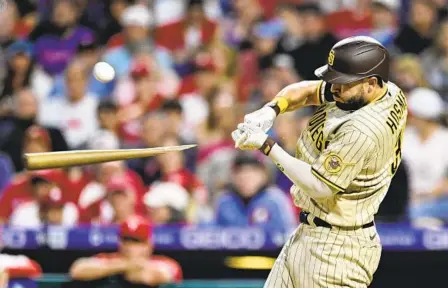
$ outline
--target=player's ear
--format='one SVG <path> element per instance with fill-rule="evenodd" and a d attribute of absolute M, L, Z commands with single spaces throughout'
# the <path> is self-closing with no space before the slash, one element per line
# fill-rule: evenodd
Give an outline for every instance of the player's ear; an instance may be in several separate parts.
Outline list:
<path fill-rule="evenodd" d="M 368 93 L 372 93 L 374 91 L 375 87 L 378 83 L 378 79 L 375 77 L 370 77 L 367 82 L 368 86 Z"/>

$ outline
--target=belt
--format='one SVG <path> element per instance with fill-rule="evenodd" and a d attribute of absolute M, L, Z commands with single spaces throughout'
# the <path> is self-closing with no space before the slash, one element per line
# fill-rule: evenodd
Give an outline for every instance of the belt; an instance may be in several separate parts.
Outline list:
<path fill-rule="evenodd" d="M 340 229 L 347 230 L 355 230 L 361 228 L 363 229 L 368 228 L 374 226 L 374 222 L 372 221 L 361 226 L 351 227 L 346 227 L 334 226 L 323 220 L 317 217 L 315 217 L 310 221 L 314 222 L 311 224 L 307 217 L 311 214 L 308 212 L 304 212 L 302 211 L 299 218 L 301 223 L 308 224 L 306 225 L 312 225 L 313 224 L 318 227 L 323 227 L 331 229 L 331 228 L 336 227 Z"/>

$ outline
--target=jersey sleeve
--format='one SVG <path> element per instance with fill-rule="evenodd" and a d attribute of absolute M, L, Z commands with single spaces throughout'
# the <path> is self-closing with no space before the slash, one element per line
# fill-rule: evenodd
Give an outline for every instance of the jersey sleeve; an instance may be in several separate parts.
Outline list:
<path fill-rule="evenodd" d="M 338 132 L 325 149 L 312 165 L 312 173 L 319 179 L 338 192 L 344 192 L 353 180 L 357 177 L 361 170 L 365 167 L 375 148 L 375 143 L 370 137 L 358 130 L 347 130 Z"/>
<path fill-rule="evenodd" d="M 334 100 L 331 91 L 331 84 L 328 83 L 324 81 L 320 81 L 317 91 L 318 97 L 319 100 L 321 105 L 323 105 L 330 102 L 334 102 Z"/>

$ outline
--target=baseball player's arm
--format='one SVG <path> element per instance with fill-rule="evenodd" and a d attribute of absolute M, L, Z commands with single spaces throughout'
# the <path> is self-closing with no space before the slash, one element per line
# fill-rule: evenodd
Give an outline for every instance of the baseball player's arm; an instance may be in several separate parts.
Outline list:
<path fill-rule="evenodd" d="M 269 138 L 266 142 L 271 142 L 271 149 L 268 155 L 276 164 L 279 168 L 294 184 L 311 197 L 315 199 L 329 197 L 336 193 L 345 191 L 351 182 L 359 173 L 370 156 L 375 150 L 375 145 L 373 140 L 358 130 L 351 130 L 345 129 L 348 131 L 342 131 L 337 134 L 312 166 L 296 158 L 291 156 L 277 144 L 272 144 L 273 140 Z"/>
<path fill-rule="evenodd" d="M 86 281 L 94 280 L 117 274 L 122 273 L 126 270 L 128 266 L 126 262 L 119 258 L 115 259 L 108 259 L 86 258 L 82 258 L 75 261 L 72 265 L 69 272 L 72 279 Z"/>
<path fill-rule="evenodd" d="M 277 166 L 292 182 L 309 196 L 315 199 L 331 197 L 337 191 L 322 181 L 312 173 L 312 166 L 307 163 L 292 156 L 277 144 L 274 144 L 269 154 L 269 156 Z"/>
<path fill-rule="evenodd" d="M 287 86 L 278 93 L 273 100 L 279 108 L 278 114 L 288 111 L 293 111 L 306 106 L 313 106 L 322 104 L 320 97 L 319 89 L 321 85 L 322 81 L 302 81 Z"/>
<path fill-rule="evenodd" d="M 5 271 L 0 270 L 0 288 L 6 288 L 8 285 L 8 273 Z"/>
<path fill-rule="evenodd" d="M 261 128 L 263 131 L 267 132 L 272 126 L 277 116 L 282 113 L 289 111 L 293 111 L 305 106 L 320 105 L 324 104 L 322 97 L 323 93 L 321 91 L 323 85 L 323 81 L 302 81 L 297 83 L 289 85 L 283 89 L 275 96 L 273 100 L 260 109 L 248 114 L 244 118 L 244 122 Z"/>

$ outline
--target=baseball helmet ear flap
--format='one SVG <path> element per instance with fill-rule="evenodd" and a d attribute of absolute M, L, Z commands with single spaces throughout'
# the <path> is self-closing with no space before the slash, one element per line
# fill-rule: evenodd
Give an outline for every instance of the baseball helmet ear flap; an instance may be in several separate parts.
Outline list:
<path fill-rule="evenodd" d="M 357 36 L 344 39 L 335 44 L 330 51 L 327 60 L 327 64 L 315 70 L 315 75 L 326 82 L 334 84 L 345 84 L 357 81 L 369 77 L 375 76 L 380 78 L 385 82 L 389 81 L 390 57 L 387 49 L 376 40 L 370 37 L 364 36 Z"/>

